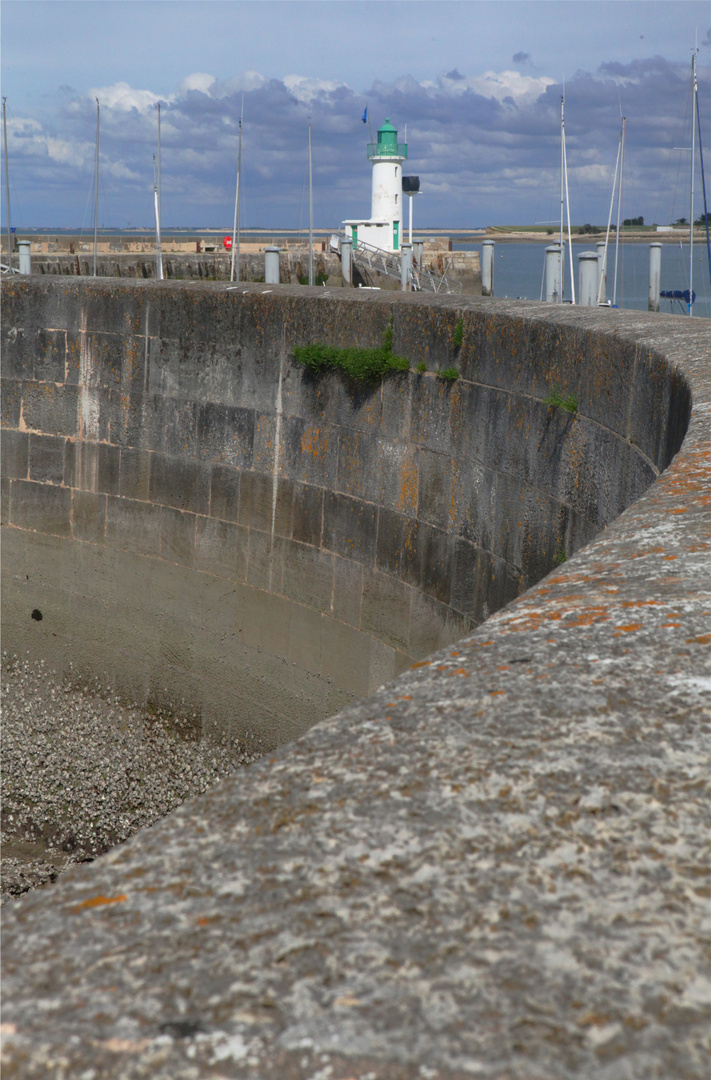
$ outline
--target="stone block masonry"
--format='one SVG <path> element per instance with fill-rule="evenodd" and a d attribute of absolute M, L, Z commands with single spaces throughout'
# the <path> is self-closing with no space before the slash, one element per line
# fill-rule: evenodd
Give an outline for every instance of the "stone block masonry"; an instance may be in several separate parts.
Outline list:
<path fill-rule="evenodd" d="M 688 392 L 679 376 L 613 339 L 601 344 L 567 329 L 524 319 L 506 320 L 473 304 L 395 303 L 329 291 L 304 296 L 300 290 L 32 280 L 10 282 L 4 293 L 5 428 L 9 507 L 4 559 L 5 589 L 12 610 L 42 610 L 42 622 L 11 618 L 4 627 L 5 648 L 40 654 L 63 674 L 71 667 L 103 678 L 91 659 L 107 653 L 73 616 L 80 597 L 89 601 L 95 576 L 78 572 L 69 554 L 79 543 L 88 567 L 110 549 L 136 557 L 130 587 L 118 576 L 114 587 L 136 632 L 118 643 L 112 679 L 133 702 L 171 709 L 196 708 L 206 721 L 230 724 L 270 749 L 284 730 L 302 730 L 462 634 L 541 577 L 562 554 L 572 554 L 651 483 L 679 443 L 688 412 Z M 394 375 L 376 386 L 355 385 L 342 375 L 312 376 L 292 360 L 293 346 L 310 342 L 378 345 L 390 317 L 394 318 L 395 350 L 433 370 Z M 29 578 L 22 560 L 40 533 L 49 563 Z M 546 403 L 553 385 L 580 396 L 575 416 Z M 319 640 L 306 650 L 299 636 L 310 612 L 318 615 Z M 278 616 L 266 621 L 256 613 L 265 595 L 278 598 Z M 294 699 L 286 672 L 292 667 L 294 685 L 308 676 L 308 693 Z M 113 643 L 113 622 L 103 592 L 96 600 Z M 170 647 L 173 623 L 189 636 L 185 650 Z M 455 362 L 462 377 L 451 385 L 435 373 Z M 654 418 L 653 433 L 638 415 L 639 405 Z M 461 347 L 454 335 L 459 318 L 465 328 Z M 202 583 L 224 586 L 219 598 Z M 362 567 L 357 583 L 345 566 Z"/>
<path fill-rule="evenodd" d="M 192 671 L 192 693 L 206 700 L 241 647 L 239 694 L 257 703 L 284 671 L 308 695 L 315 665 L 345 695 L 358 694 L 364 664 L 378 687 L 399 657 L 411 666 L 392 682 L 316 726 L 91 865 L 72 869 L 54 888 L 9 906 L 4 922 L 4 1076 L 39 1076 L 306 1078 L 513 1078 L 706 1080 L 711 1052 L 709 986 L 711 585 L 711 344 L 703 320 L 492 301 L 348 296 L 284 289 L 224 295 L 220 287 L 61 283 L 59 288 L 8 285 L 3 325 L 8 366 L 4 552 L 13 624 L 23 628 L 41 584 L 49 615 L 32 627 L 42 633 L 83 593 L 153 660 L 143 669 L 179 679 L 199 647 L 206 660 Z M 375 392 L 307 378 L 288 360 L 292 343 L 376 344 L 392 314 L 395 352 L 462 373 L 452 387 L 430 374 L 396 376 Z M 67 335 L 64 383 L 25 375 L 16 354 L 39 324 Z M 226 435 L 200 442 L 198 416 L 206 404 L 254 412 L 253 428 L 236 425 L 239 465 L 229 459 Z M 121 365 L 90 363 L 96 340 L 123 331 Z M 295 593 L 307 578 L 323 605 L 323 560 L 332 562 L 331 609 L 322 612 Z M 82 529 L 104 520 L 104 542 L 74 538 L 76 493 L 83 495 Z M 189 469 L 191 503 L 176 508 L 170 466 Z M 579 402 L 574 415 L 547 404 L 553 388 Z M 465 334 L 457 356 L 448 344 L 459 317 Z M 132 669 L 125 653 L 114 665 L 117 679 Z M 203 553 L 213 570 L 196 566 L 199 526 Z M 208 512 L 200 470 L 209 467 Z M 83 630 L 66 618 L 67 641 Z M 176 524 L 188 516 L 190 545 Z M 120 560 L 121 577 L 101 572 Z M 50 635 L 27 643 L 51 649 Z M 29 426 L 27 408 L 47 426 Z M 67 387 L 75 388 L 72 428 Z M 273 479 L 270 519 L 263 505 Z M 25 500 L 31 486 L 48 499 Z"/>

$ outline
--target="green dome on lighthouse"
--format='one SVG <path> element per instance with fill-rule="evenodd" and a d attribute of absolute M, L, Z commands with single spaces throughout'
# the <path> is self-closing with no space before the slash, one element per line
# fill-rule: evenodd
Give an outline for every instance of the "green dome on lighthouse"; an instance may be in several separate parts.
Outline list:
<path fill-rule="evenodd" d="M 368 158 L 395 158 L 403 160 L 407 157 L 407 143 L 398 143 L 397 134 L 397 129 L 391 124 L 390 119 L 386 118 L 385 123 L 377 130 L 377 143 L 371 143 L 368 147 Z"/>

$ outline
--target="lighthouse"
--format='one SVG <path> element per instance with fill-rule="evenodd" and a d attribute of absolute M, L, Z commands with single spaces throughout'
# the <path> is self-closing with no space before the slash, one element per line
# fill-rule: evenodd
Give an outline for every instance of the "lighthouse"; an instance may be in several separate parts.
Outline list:
<path fill-rule="evenodd" d="M 387 119 L 377 132 L 377 142 L 367 144 L 367 155 L 372 165 L 372 186 L 371 215 L 369 219 L 350 219 L 343 222 L 345 232 L 352 237 L 354 251 L 358 243 L 362 242 L 388 252 L 400 251 L 403 195 L 402 180 L 402 165 L 407 156 L 407 144 L 398 142 L 398 130 Z"/>

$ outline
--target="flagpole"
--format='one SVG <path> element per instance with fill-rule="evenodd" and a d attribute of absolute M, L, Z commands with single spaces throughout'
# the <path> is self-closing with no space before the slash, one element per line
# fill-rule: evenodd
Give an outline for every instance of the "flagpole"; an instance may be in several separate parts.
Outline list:
<path fill-rule="evenodd" d="M 96 135 L 95 166 L 95 188 L 94 211 L 94 231 L 93 254 L 93 276 L 97 277 L 97 251 L 98 243 L 97 239 L 98 229 L 98 198 L 99 176 L 99 119 L 100 109 L 99 98 L 96 99 L 97 112 Z"/>
<path fill-rule="evenodd" d="M 313 200 L 312 177 L 312 151 L 311 124 L 309 121 L 308 130 L 309 172 L 309 285 L 314 286 L 313 246 Z"/>
<path fill-rule="evenodd" d="M 237 280 L 239 281 L 240 270 L 239 261 L 239 240 L 238 235 L 240 192 L 241 168 L 242 128 L 243 117 L 244 95 L 242 95 L 242 105 L 239 123 L 238 141 L 237 174 L 232 241 L 232 253 L 231 258 L 230 281 L 235 280 L 235 268 L 237 275 Z"/>
<path fill-rule="evenodd" d="M 5 160 L 5 173 L 7 230 L 8 252 L 8 272 L 13 274 L 12 257 L 12 235 L 10 219 L 10 199 L 9 178 L 7 136 L 6 105 L 6 97 L 3 97 L 3 129 Z"/>

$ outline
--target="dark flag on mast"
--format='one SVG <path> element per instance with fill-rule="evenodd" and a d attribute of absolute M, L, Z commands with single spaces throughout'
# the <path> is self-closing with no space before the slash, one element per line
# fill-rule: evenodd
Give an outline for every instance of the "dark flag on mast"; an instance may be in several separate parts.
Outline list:
<path fill-rule="evenodd" d="M 367 106 L 366 104 L 362 117 L 362 122 L 366 124 L 368 117 L 368 111 Z"/>

